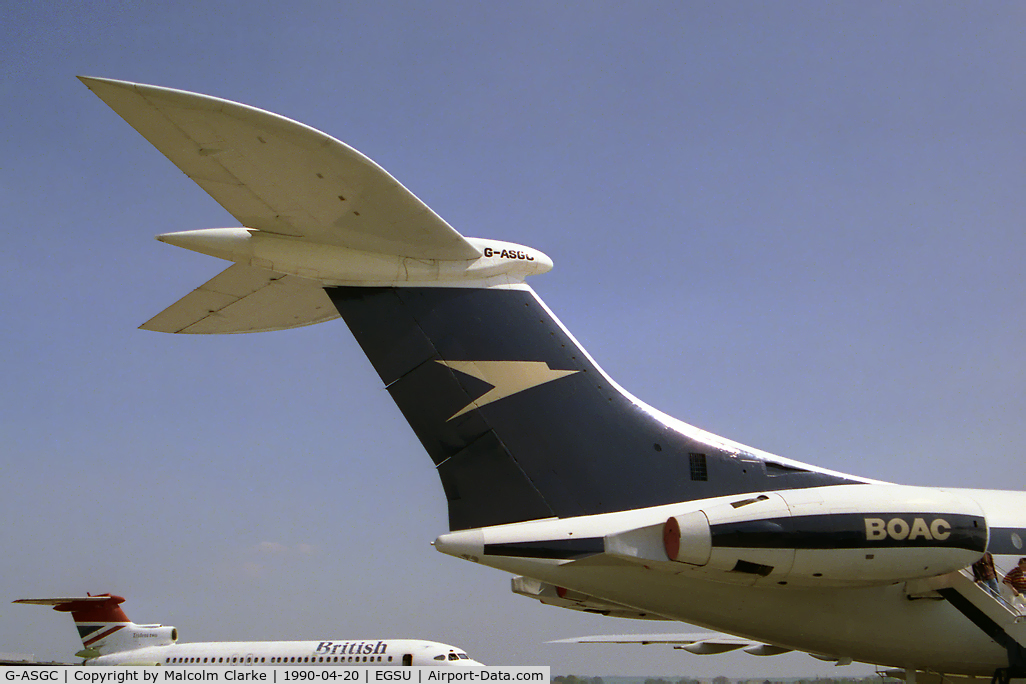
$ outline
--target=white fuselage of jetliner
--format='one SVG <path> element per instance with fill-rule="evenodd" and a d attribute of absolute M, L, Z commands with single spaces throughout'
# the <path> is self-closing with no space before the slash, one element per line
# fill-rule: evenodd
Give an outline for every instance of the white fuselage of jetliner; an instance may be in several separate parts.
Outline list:
<path fill-rule="evenodd" d="M 85 665 L 148 665 L 181 666 L 189 665 L 244 666 L 418 666 L 481 665 L 463 652 L 445 644 L 425 640 L 389 639 L 381 640 L 269 641 L 235 642 L 198 642 L 146 647 L 103 655 L 87 660 Z"/>
<path fill-rule="evenodd" d="M 928 578 L 969 565 L 979 554 L 968 554 L 968 563 L 956 553 L 949 568 L 943 567 L 944 559 L 923 549 L 887 548 L 883 538 L 881 548 L 808 549 L 805 559 L 792 558 L 790 572 L 780 572 L 783 552 L 778 548 L 746 550 L 707 548 L 705 565 L 668 560 L 664 543 L 665 521 L 702 511 L 751 510 L 772 501 L 772 492 L 764 499 L 733 510 L 730 502 L 750 502 L 761 496 L 748 494 L 599 515 L 526 522 L 453 532 L 440 536 L 433 545 L 443 553 L 545 582 L 643 613 L 833 658 L 914 667 L 924 662 L 940 672 L 972 672 L 987 676 L 1007 661 L 1006 650 L 930 589 Z M 976 508 L 992 533 L 1008 535 L 1013 546 L 1026 522 L 1026 493 L 1005 491 L 917 488 L 883 484 L 863 484 L 784 493 L 808 497 L 806 508 L 817 505 L 814 499 L 835 490 L 848 511 L 856 515 L 870 540 L 888 500 L 920 500 L 922 511 L 903 511 L 907 524 L 891 526 L 907 537 L 919 518 L 927 534 L 947 532 L 928 512 L 937 501 Z M 767 575 L 730 572 L 738 555 L 778 563 Z M 524 548 L 559 549 L 559 544 L 582 551 L 580 558 L 541 558 L 522 555 Z M 998 566 L 1013 567 L 1015 556 L 996 556 Z M 726 562 L 715 567 L 717 550 Z M 888 566 L 874 575 L 876 562 Z M 825 514 L 830 508 L 829 501 L 819 504 Z M 748 520 L 759 521 L 757 511 Z M 859 499 L 867 503 L 860 512 Z M 595 540 L 591 549 L 584 541 Z"/>

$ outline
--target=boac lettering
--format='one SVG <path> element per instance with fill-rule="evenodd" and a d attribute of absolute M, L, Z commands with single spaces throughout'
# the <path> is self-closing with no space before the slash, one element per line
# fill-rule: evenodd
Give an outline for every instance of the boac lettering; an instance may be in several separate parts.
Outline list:
<path fill-rule="evenodd" d="M 935 518 L 928 524 L 925 519 L 920 517 L 914 518 L 911 524 L 904 518 L 897 517 L 887 520 L 880 518 L 864 518 L 866 541 L 883 541 L 889 539 L 900 541 L 904 540 L 913 541 L 919 540 L 944 541 L 950 537 L 951 524 L 942 518 Z"/>

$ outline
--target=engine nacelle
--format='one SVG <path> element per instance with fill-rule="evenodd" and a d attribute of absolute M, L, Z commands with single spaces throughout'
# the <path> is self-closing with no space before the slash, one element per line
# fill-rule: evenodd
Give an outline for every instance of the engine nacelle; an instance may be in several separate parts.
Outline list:
<path fill-rule="evenodd" d="M 735 501 L 668 518 L 663 527 L 663 545 L 668 558 L 724 581 L 754 584 L 833 586 L 887 584 L 939 575 L 965 568 L 980 558 L 987 547 L 988 528 L 980 506 L 970 498 L 941 490 L 901 486 L 851 485 L 840 487 L 800 489 L 739 496 Z"/>

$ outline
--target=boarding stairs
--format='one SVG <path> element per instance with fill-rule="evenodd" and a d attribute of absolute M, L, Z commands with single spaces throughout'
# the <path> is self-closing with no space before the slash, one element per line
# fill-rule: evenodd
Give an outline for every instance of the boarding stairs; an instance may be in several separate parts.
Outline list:
<path fill-rule="evenodd" d="M 1018 607 L 975 582 L 971 570 L 966 569 L 906 584 L 906 593 L 910 599 L 925 598 L 942 598 L 949 602 L 997 643 L 1007 649 L 1009 658 L 1009 667 L 996 673 L 993 681 L 1007 682 L 1012 677 L 1026 677 L 1026 614 Z"/>

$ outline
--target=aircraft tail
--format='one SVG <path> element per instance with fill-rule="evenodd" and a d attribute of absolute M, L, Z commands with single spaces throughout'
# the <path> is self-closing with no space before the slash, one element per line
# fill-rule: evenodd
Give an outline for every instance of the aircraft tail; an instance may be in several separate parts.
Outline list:
<path fill-rule="evenodd" d="M 611 512 L 738 493 L 844 483 L 849 479 L 763 458 L 732 443 L 662 415 L 623 391 L 606 376 L 527 284 L 505 287 L 334 287 L 326 290 L 435 464 L 448 500 L 450 529 L 455 530 L 552 517 L 566 517 Z"/>
<path fill-rule="evenodd" d="M 71 597 L 15 600 L 14 603 L 52 606 L 55 611 L 71 613 L 84 648 L 75 655 L 79 657 L 90 658 L 145 647 L 171 644 L 177 640 L 177 629 L 160 625 L 139 625 L 131 622 L 120 606 L 126 599 L 107 593 L 82 597 Z"/>

